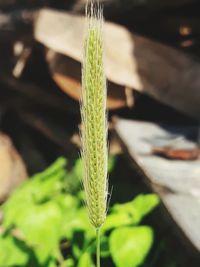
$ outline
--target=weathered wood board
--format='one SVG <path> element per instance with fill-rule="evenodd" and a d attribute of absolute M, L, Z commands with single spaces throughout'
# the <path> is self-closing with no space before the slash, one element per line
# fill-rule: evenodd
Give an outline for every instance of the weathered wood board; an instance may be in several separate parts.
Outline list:
<path fill-rule="evenodd" d="M 0 161 L 1 165 L 0 172 L 0 202 L 4 201 L 13 190 L 21 183 L 27 178 L 27 173 L 25 165 L 23 160 L 15 148 L 12 142 L 9 137 L 1 133 L 0 134 Z"/>
<path fill-rule="evenodd" d="M 108 80 L 118 85 L 145 93 L 166 104 L 180 111 L 197 118 L 200 119 L 200 62 L 192 57 L 168 46 L 159 43 L 132 33 L 122 26 L 112 23 L 106 22 L 104 27 L 105 35 L 105 57 L 106 73 Z M 34 27 L 34 35 L 36 40 L 54 51 L 70 58 L 78 62 L 82 62 L 83 42 L 85 19 L 83 16 L 78 16 L 65 12 L 61 12 L 53 10 L 45 9 L 40 11 L 36 17 Z"/>
<path fill-rule="evenodd" d="M 130 155 L 151 184 L 153 189 L 160 195 L 163 203 L 171 216 L 184 235 L 197 251 L 200 252 L 200 159 L 192 161 L 171 160 L 158 156 L 152 154 L 152 149 L 155 144 L 174 141 L 179 139 L 185 147 L 196 147 L 195 135 L 197 139 L 197 127 L 168 127 L 145 122 L 139 122 L 120 119 L 116 121 L 115 129 L 119 137 L 126 147 Z"/>
<path fill-rule="evenodd" d="M 108 5 L 110 6 L 114 9 L 118 8 L 123 10 L 123 11 L 131 8 L 140 6 L 141 7 L 157 8 L 180 6 L 188 3 L 192 3 L 196 0 L 170 0 L 166 1 L 154 0 L 145 0 L 140 1 L 136 0 L 127 0 L 119 1 L 118 0 L 117 5 L 115 0 L 100 0 L 100 3 L 102 3 L 106 6 Z M 87 0 L 77 0 L 76 2 L 75 0 L 75 5 L 73 7 L 74 10 L 77 10 L 84 9 L 85 5 L 87 2 Z"/>

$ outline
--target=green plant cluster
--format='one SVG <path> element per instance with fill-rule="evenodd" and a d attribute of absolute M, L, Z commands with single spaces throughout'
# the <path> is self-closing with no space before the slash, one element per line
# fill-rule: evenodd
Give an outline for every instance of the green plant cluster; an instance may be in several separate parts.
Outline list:
<path fill-rule="evenodd" d="M 66 170 L 67 161 L 63 158 L 60 158 L 43 172 L 35 175 L 20 186 L 0 208 L 2 219 L 0 226 L 0 267 L 54 267 L 58 266 L 75 267 L 94 267 L 93 261 L 95 254 L 95 231 L 91 226 L 88 219 L 87 212 L 84 206 L 84 194 L 81 188 L 80 183 L 82 172 L 82 165 L 80 160 L 77 160 L 71 172 Z M 153 243 L 154 236 L 152 227 L 140 225 L 142 219 L 154 209 L 158 205 L 159 201 L 158 197 L 153 194 L 148 195 L 140 195 L 130 202 L 123 204 L 116 204 L 110 210 L 106 222 L 102 228 L 101 249 L 101 258 L 110 260 L 111 266 L 122 267 L 133 267 L 140 266 L 145 259 L 150 250 Z M 111 170 L 114 161 L 112 158 L 109 165 Z"/>

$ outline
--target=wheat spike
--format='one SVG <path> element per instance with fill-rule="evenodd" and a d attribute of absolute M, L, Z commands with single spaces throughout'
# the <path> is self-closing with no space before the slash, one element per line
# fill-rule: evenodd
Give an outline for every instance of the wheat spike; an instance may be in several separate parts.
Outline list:
<path fill-rule="evenodd" d="M 83 181 L 86 197 L 86 202 L 91 224 L 97 229 L 101 227 L 104 222 L 106 217 L 108 184 L 107 179 L 107 127 L 106 104 L 106 98 L 107 94 L 105 72 L 104 73 L 103 36 L 102 30 L 103 24 L 103 12 L 100 4 L 92 2 L 86 6 L 87 28 L 84 44 L 84 53 L 82 71 L 82 100 L 81 107 L 82 127 L 82 131 L 81 135 L 82 139 L 82 157 L 84 169 Z"/>

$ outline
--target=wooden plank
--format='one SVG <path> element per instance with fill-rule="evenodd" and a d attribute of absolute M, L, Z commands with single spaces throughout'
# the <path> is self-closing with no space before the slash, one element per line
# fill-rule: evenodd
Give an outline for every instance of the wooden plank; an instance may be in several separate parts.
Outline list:
<path fill-rule="evenodd" d="M 179 140 L 178 146 L 183 146 L 189 148 L 196 147 L 195 134 L 197 138 L 197 127 L 170 127 L 162 125 L 157 125 L 153 123 L 124 120 L 119 119 L 115 125 L 115 129 L 118 135 L 126 147 L 130 155 L 145 175 L 155 191 L 159 193 L 163 202 L 171 216 L 183 233 L 198 252 L 200 252 L 200 186 L 200 159 L 190 161 L 172 160 L 161 157 L 160 156 L 152 155 L 152 150 L 155 144 L 174 142 L 174 140 Z M 191 140 L 193 136 L 195 140 Z"/>
<path fill-rule="evenodd" d="M 161 8 L 172 7 L 182 6 L 189 3 L 189 4 L 194 3 L 195 3 L 196 0 L 167 0 L 163 1 L 157 0 L 144 0 L 140 1 L 136 0 L 131 0 L 133 1 L 127 0 L 119 1 L 118 0 L 117 5 L 115 0 L 100 0 L 101 4 L 102 2 L 106 7 L 109 6 L 113 10 L 120 9 L 122 13 L 129 9 L 136 7 L 142 7 L 151 8 L 157 9 Z M 87 0 L 77 0 L 74 5 L 72 9 L 76 11 L 83 10 L 85 7 L 86 2 L 87 4 Z"/>
<path fill-rule="evenodd" d="M 106 22 L 104 27 L 105 31 L 105 56 L 106 73 L 108 80 L 118 85 L 136 90 L 145 93 L 166 104 L 196 118 L 200 119 L 200 62 L 190 56 L 170 47 L 129 32 L 126 28 L 116 24 Z M 77 16 L 66 12 L 62 12 L 46 9 L 40 11 L 36 17 L 34 31 L 35 39 L 50 49 L 79 62 L 82 62 L 82 47 L 83 41 L 85 17 Z"/>
<path fill-rule="evenodd" d="M 173 219 L 177 224 L 180 229 L 183 233 L 185 239 L 186 237 L 191 244 L 195 249 L 196 249 L 199 254 L 200 250 L 200 236 L 199 232 L 200 226 L 200 213 L 199 215 L 200 207 L 200 203 L 199 199 L 186 195 L 182 194 L 165 194 L 163 197 L 161 194 L 162 200 L 163 202 L 168 211 L 171 215 Z"/>
<path fill-rule="evenodd" d="M 4 201 L 14 189 L 22 183 L 27 177 L 27 172 L 25 164 L 23 160 L 14 146 L 11 140 L 7 135 L 3 134 L 0 131 L 0 160 L 1 164 L 0 173 L 0 185 L 1 183 L 0 192 L 0 203 Z"/>

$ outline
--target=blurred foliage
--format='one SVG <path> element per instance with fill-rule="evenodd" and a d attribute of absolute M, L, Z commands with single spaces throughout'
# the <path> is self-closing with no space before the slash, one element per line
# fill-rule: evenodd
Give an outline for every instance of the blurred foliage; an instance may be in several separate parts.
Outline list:
<path fill-rule="evenodd" d="M 0 226 L 0 266 L 9 267 L 44 267 L 66 266 L 69 267 L 94 267 L 93 262 L 95 254 L 95 232 L 89 223 L 87 213 L 83 204 L 84 194 L 81 187 L 81 161 L 77 159 L 71 172 L 66 170 L 67 161 L 63 158 L 59 158 L 56 162 L 43 172 L 35 175 L 19 187 L 1 207 L 1 211 L 3 215 L 3 219 Z M 124 267 L 134 267 L 139 266 L 143 263 L 151 248 L 153 243 L 154 237 L 153 229 L 148 226 L 142 226 L 138 225 L 146 215 L 150 213 L 159 203 L 158 197 L 153 194 L 147 195 L 140 195 L 130 202 L 123 204 L 116 204 L 111 208 L 106 222 L 102 230 L 101 247 L 101 254 L 103 261 L 110 260 L 109 266 Z M 115 163 L 115 159 L 110 157 L 109 164 L 109 170 L 111 171 Z"/>

